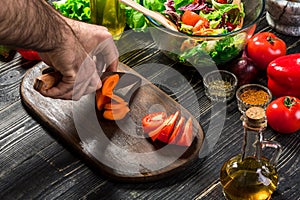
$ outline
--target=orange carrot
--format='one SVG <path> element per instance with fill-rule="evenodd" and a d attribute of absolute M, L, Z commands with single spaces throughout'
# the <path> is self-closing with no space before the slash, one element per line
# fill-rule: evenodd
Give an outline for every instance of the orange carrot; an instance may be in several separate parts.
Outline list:
<path fill-rule="evenodd" d="M 125 102 L 122 102 L 118 103 L 120 102 L 116 103 L 114 102 L 108 103 L 104 105 L 104 109 L 121 109 L 125 107 L 127 107 L 127 105 L 128 103 L 124 101 Z"/>
<path fill-rule="evenodd" d="M 125 100 L 117 95 L 115 94 L 114 93 L 111 97 L 111 99 L 118 103 L 120 103 L 125 102 Z"/>
<path fill-rule="evenodd" d="M 120 109 L 106 109 L 103 114 L 103 116 L 105 119 L 112 120 L 118 120 L 123 119 L 130 110 L 128 107 L 129 106 L 126 106 Z"/>
<path fill-rule="evenodd" d="M 102 94 L 106 96 L 111 96 L 113 95 L 113 91 L 119 80 L 119 76 L 118 74 L 114 74 L 107 77 L 107 78 L 103 80 L 102 90 Z"/>
<path fill-rule="evenodd" d="M 103 106 L 111 102 L 110 98 L 102 94 L 101 90 L 97 90 L 96 93 L 96 102 L 98 110 L 100 111 L 105 107 Z"/>
<path fill-rule="evenodd" d="M 113 91 L 117 84 L 119 80 L 119 76 L 118 74 L 114 74 L 107 77 L 103 80 L 103 83 L 102 88 L 96 91 L 96 101 L 98 110 L 101 111 L 104 109 L 103 116 L 105 119 L 112 120 L 118 120 L 123 119 L 130 110 L 128 106 L 128 103 L 122 98 L 114 94 Z"/>

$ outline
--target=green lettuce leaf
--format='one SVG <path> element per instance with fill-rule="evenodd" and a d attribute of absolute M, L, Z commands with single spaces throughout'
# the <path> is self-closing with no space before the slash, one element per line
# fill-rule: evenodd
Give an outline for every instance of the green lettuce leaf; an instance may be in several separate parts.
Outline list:
<path fill-rule="evenodd" d="M 62 1 L 57 1 L 53 2 L 53 4 L 54 8 L 60 12 L 63 15 L 69 18 L 86 22 L 90 23 L 91 22 L 90 15 L 90 1 L 88 0 L 60 0 Z"/>

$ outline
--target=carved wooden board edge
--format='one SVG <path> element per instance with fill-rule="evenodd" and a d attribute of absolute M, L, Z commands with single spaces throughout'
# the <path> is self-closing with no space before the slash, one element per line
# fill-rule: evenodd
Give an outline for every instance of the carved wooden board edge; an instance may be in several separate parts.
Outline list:
<path fill-rule="evenodd" d="M 52 99 L 44 97 L 34 90 L 33 86 L 34 80 L 37 76 L 41 75 L 43 67 L 44 68 L 48 66 L 42 62 L 40 62 L 26 72 L 21 85 L 21 98 L 28 111 L 42 121 L 40 122 L 52 131 L 64 142 L 78 153 L 86 161 L 106 176 L 113 180 L 131 182 L 143 182 L 156 181 L 174 174 L 175 173 L 186 168 L 191 162 L 198 158 L 198 155 L 204 140 L 204 134 L 201 126 L 197 123 L 199 126 L 199 131 L 197 135 L 197 140 L 193 142 L 195 146 L 195 150 L 193 150 L 187 159 L 180 159 L 180 161 L 176 161 L 171 167 L 167 167 L 160 171 L 155 171 L 154 173 L 134 174 L 136 175 L 120 173 L 100 162 L 91 154 L 83 149 L 80 138 L 78 135 L 72 116 L 72 112 L 73 102 L 69 100 Z M 120 62 L 118 71 L 130 71 L 148 82 L 150 82 L 142 77 L 129 67 Z M 152 90 L 153 89 L 161 95 L 176 104 L 178 103 L 151 83 Z M 67 125 L 61 126 L 62 123 Z M 53 108 L 50 110 L 46 109 L 48 108 Z"/>

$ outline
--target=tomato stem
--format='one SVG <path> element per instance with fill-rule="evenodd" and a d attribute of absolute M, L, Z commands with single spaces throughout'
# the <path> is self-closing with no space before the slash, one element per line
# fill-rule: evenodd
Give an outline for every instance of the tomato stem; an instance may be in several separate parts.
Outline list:
<path fill-rule="evenodd" d="M 294 101 L 297 100 L 293 97 L 286 96 L 288 97 L 285 97 L 284 101 L 284 105 L 288 108 L 290 108 L 298 102 Z"/>
<path fill-rule="evenodd" d="M 268 36 L 267 39 L 267 40 L 272 46 L 275 42 L 275 38 L 271 37 L 273 36 Z"/>

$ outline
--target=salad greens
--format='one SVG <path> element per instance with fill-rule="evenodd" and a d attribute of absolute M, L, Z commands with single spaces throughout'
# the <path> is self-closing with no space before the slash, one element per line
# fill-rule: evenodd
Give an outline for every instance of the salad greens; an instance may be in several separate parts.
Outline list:
<path fill-rule="evenodd" d="M 151 10 L 159 12 L 165 15 L 172 20 L 178 25 L 180 31 L 189 35 L 210 35 L 223 34 L 241 28 L 243 21 L 244 13 L 243 4 L 239 5 L 229 3 L 230 0 L 148 0 L 132 0 L 140 3 L 142 2 L 143 6 Z M 227 36 L 217 41 L 197 41 L 194 45 L 189 48 L 185 48 L 179 56 L 178 55 L 180 61 L 185 62 L 192 59 L 193 63 L 202 62 L 200 55 L 207 54 L 218 64 L 237 56 L 244 47 L 246 39 L 245 33 L 240 33 L 235 36 Z M 60 0 L 53 3 L 54 7 L 61 12 L 64 16 L 86 22 L 91 23 L 90 14 L 90 9 L 89 0 Z M 126 21 L 128 27 L 136 31 L 143 31 L 147 30 L 148 24 L 148 19 L 141 13 L 128 6 L 121 4 L 123 9 L 125 9 Z M 185 24 L 182 17 L 186 10 L 193 12 L 200 16 L 204 21 L 207 20 L 206 25 L 200 27 L 201 29 L 196 30 L 195 27 L 189 24 Z"/>
<path fill-rule="evenodd" d="M 59 0 L 52 3 L 55 9 L 57 10 L 63 15 L 70 18 L 86 22 L 91 23 L 90 10 L 90 1 L 88 0 Z M 132 29 L 136 31 L 145 31 L 148 26 L 145 16 L 141 13 L 123 4 L 121 4 L 123 9 L 125 9 L 126 18 L 126 22 L 128 26 Z M 149 7 L 150 7 L 156 10 L 157 9 L 163 10 L 164 8 L 163 4 L 164 0 L 148 0 Z M 139 2 L 139 0 L 135 0 L 133 1 Z"/>
<path fill-rule="evenodd" d="M 141 13 L 137 11 L 130 7 L 123 4 L 121 4 L 121 8 L 125 9 L 126 23 L 128 26 L 130 28 L 138 32 L 147 30 L 148 24 L 144 15 Z M 132 0 L 138 2 L 140 1 L 138 0 Z M 159 0 L 155 0 L 153 1 L 157 1 Z"/>
<path fill-rule="evenodd" d="M 226 61 L 230 60 L 238 55 L 244 47 L 245 42 L 247 37 L 246 33 L 240 33 L 234 36 L 228 36 L 216 41 L 204 41 L 200 43 L 192 48 L 183 52 L 179 57 L 179 58 L 181 62 L 185 62 L 188 60 L 192 63 L 196 65 L 201 65 L 201 63 L 203 63 L 202 57 L 198 55 L 207 54 L 218 64 L 220 64 Z"/>
<path fill-rule="evenodd" d="M 65 16 L 73 19 L 91 23 L 90 14 L 90 1 L 88 0 L 62 0 L 58 1 L 52 2 L 55 9 L 59 10 L 60 13 Z"/>
<path fill-rule="evenodd" d="M 165 8 L 163 11 L 156 9 L 166 15 L 177 24 L 179 31 L 192 36 L 199 36 L 225 34 L 237 30 L 241 28 L 243 23 L 243 19 L 245 15 L 244 12 L 243 4 L 232 4 L 230 0 L 165 0 L 164 4 Z M 195 38 L 191 40 L 195 41 L 192 45 L 186 47 L 185 42 L 191 39 L 188 39 L 182 43 L 181 52 L 178 57 L 181 62 L 185 62 L 187 61 L 196 65 L 203 66 L 203 62 L 207 62 L 207 59 L 202 60 L 206 54 L 206 58 L 210 57 L 216 64 L 221 64 L 230 60 L 239 55 L 246 42 L 246 33 L 239 33 L 232 36 L 228 35 L 218 40 L 209 40 L 205 41 L 200 39 Z M 143 0 L 145 8 L 149 3 L 146 1 L 157 2 L 160 0 Z M 185 14 L 188 17 L 184 17 Z"/>

